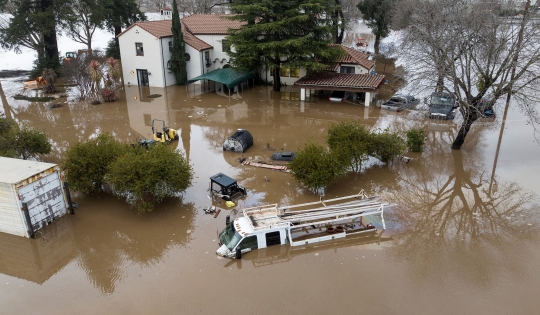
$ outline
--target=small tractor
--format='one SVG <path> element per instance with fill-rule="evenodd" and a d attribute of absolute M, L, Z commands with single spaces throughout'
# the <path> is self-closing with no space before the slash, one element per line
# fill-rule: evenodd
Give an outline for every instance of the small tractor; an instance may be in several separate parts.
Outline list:
<path fill-rule="evenodd" d="M 165 121 L 157 119 L 153 119 L 155 120 L 152 120 L 152 127 L 153 139 L 154 141 L 163 143 L 167 143 L 174 140 L 178 140 L 179 138 L 177 130 L 175 129 L 170 128 L 166 126 Z M 154 123 L 157 121 L 158 122 L 162 122 L 162 129 L 161 131 L 156 128 Z"/>

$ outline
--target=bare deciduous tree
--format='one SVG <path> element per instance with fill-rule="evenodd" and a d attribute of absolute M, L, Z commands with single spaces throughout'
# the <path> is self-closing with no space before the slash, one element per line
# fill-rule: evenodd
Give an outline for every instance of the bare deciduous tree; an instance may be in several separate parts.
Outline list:
<path fill-rule="evenodd" d="M 527 1 L 522 18 L 500 16 L 511 2 L 505 1 L 477 2 L 462 0 L 403 0 L 397 7 L 401 14 L 394 14 L 402 19 L 395 21 L 395 27 L 404 29 L 402 45 L 411 84 L 428 90 L 437 91 L 445 90 L 456 94 L 460 111 L 463 116 L 463 123 L 452 145 L 452 149 L 460 149 L 473 123 L 484 115 L 485 109 L 494 105 L 497 100 L 507 98 L 507 105 L 512 95 L 514 103 L 526 113 L 533 124 L 540 122 L 540 118 L 535 106 L 540 99 L 539 88 L 540 74 L 540 21 L 530 19 L 529 10 L 531 0 Z"/>
<path fill-rule="evenodd" d="M 98 5 L 96 1 L 82 0 L 75 0 L 72 4 L 73 11 L 70 17 L 70 21 L 66 24 L 67 28 L 66 32 L 68 36 L 76 42 L 86 45 L 88 50 L 92 50 L 92 38 L 97 28 L 99 28 L 98 22 L 92 19 L 92 6 L 96 6 Z"/>
<path fill-rule="evenodd" d="M 186 14 L 208 14 L 213 13 L 213 9 L 225 6 L 231 2 L 228 0 L 179 0 L 178 3 L 178 8 L 180 12 Z"/>
<path fill-rule="evenodd" d="M 38 57 L 41 57 L 45 54 L 43 49 L 44 45 L 43 37 L 42 33 L 33 30 L 29 28 L 26 31 L 26 36 L 19 41 L 18 45 L 12 45 L 4 41 L 0 46 L 6 49 L 11 49 L 13 48 L 16 53 L 21 53 L 20 46 L 22 46 L 34 50 L 38 53 Z M 8 29 L 10 25 L 10 21 L 13 15 L 9 14 L 2 14 L 0 17 L 0 34 Z"/>

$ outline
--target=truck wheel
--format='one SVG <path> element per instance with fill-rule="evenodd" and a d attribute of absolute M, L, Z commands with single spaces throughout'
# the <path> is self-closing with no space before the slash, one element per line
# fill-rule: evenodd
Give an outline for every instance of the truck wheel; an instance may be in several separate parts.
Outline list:
<path fill-rule="evenodd" d="M 235 254 L 236 259 L 240 259 L 242 258 L 242 254 L 241 250 L 242 250 L 241 246 L 237 246 L 236 251 L 236 256 Z"/>

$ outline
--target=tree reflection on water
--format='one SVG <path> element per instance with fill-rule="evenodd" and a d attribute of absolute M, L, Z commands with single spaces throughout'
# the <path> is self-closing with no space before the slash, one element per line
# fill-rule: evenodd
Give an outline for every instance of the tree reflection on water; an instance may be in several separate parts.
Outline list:
<path fill-rule="evenodd" d="M 411 169 L 403 171 L 399 187 L 391 194 L 399 206 L 387 216 L 392 223 L 397 240 L 392 250 L 394 256 L 411 261 L 410 268 L 416 279 L 433 281 L 441 271 L 451 272 L 453 276 L 471 278 L 482 284 L 490 284 L 494 272 L 505 270 L 521 273 L 525 270 L 522 257 L 527 257 L 527 246 L 516 246 L 516 242 L 531 242 L 538 237 L 537 229 L 532 228 L 538 220 L 538 206 L 535 202 L 536 195 L 523 189 L 515 183 L 491 183 L 492 176 L 485 171 L 486 167 L 477 153 L 467 154 L 461 151 L 438 151 L 436 145 L 429 144 L 430 150 L 422 160 L 424 164 L 420 171 Z M 429 141 L 440 140 L 444 138 L 430 136 Z M 474 142 L 480 142 L 478 135 Z M 448 142 L 441 145 L 448 148 Z"/>
<path fill-rule="evenodd" d="M 167 251 L 174 247 L 184 247 L 191 239 L 190 234 L 186 234 L 186 230 L 194 230 L 194 223 L 195 209 L 192 203 L 177 204 L 173 201 L 165 202 L 158 211 L 141 215 L 137 214 L 135 210 L 129 209 L 111 196 L 104 196 L 100 202 L 85 206 L 85 211 L 91 212 L 80 221 L 75 221 L 77 233 L 74 233 L 74 241 L 78 257 L 78 263 L 86 273 L 90 282 L 103 293 L 114 293 L 117 282 L 126 276 L 126 267 L 133 265 L 144 267 L 156 264 L 162 260 Z"/>

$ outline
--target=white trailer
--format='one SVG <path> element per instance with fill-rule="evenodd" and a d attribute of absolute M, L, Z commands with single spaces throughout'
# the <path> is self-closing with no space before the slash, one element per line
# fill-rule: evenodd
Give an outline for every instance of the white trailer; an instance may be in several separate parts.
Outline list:
<path fill-rule="evenodd" d="M 61 180 L 59 167 L 55 164 L 9 158 L 0 157 L 0 232 L 26 237 L 33 237 L 34 232 L 67 213 L 67 203 Z"/>
<path fill-rule="evenodd" d="M 381 202 L 379 197 L 367 197 L 362 190 L 359 194 L 343 197 L 296 205 L 279 207 L 275 204 L 246 208 L 242 212 L 243 216 L 237 218 L 226 227 L 219 235 L 220 246 L 216 254 L 223 257 L 240 258 L 242 254 L 253 250 L 270 246 L 289 243 L 292 247 L 342 238 L 352 234 L 375 233 L 377 229 L 370 223 L 366 225 L 361 221 L 364 216 L 380 215 L 383 229 L 386 229 L 383 214 L 384 208 L 392 205 Z"/>

